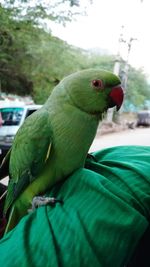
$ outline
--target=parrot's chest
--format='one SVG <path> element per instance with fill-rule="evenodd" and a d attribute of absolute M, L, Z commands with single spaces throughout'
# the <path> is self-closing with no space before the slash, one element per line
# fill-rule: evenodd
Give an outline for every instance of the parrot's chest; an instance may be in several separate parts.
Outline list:
<path fill-rule="evenodd" d="M 52 167 L 56 168 L 56 175 L 59 176 L 64 175 L 62 176 L 68 175 L 76 169 L 84 166 L 85 159 L 92 143 L 96 133 L 97 125 L 96 123 L 92 121 L 88 122 L 90 123 L 82 123 L 78 124 L 78 127 L 74 127 L 77 125 L 70 125 L 64 126 L 59 129 L 58 133 L 55 133 L 52 148 L 52 153 L 50 158 L 50 162 Z"/>

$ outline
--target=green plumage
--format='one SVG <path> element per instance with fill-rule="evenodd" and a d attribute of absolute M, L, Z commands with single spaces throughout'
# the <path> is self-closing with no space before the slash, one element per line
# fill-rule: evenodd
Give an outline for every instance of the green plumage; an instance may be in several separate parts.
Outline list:
<path fill-rule="evenodd" d="M 87 153 L 95 136 L 98 125 L 104 111 L 116 103 L 110 104 L 109 96 L 113 87 L 120 84 L 119 78 L 110 72 L 100 70 L 91 69 L 78 72 L 67 77 L 54 88 L 51 95 L 41 109 L 29 116 L 19 130 L 14 140 L 10 154 L 9 169 L 10 180 L 5 204 L 4 213 L 6 214 L 10 211 L 9 221 L 6 232 L 16 225 L 22 216 L 26 214 L 31 205 L 32 199 L 35 195 L 41 194 L 45 194 L 48 189 L 57 182 L 66 177 L 78 168 L 83 167 Z M 99 88 L 91 83 L 95 80 L 101 80 L 104 88 Z"/>

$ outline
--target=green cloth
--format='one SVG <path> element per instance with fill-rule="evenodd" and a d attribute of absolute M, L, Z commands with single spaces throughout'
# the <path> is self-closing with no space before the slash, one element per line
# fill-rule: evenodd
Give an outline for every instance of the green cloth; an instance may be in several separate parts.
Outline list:
<path fill-rule="evenodd" d="M 0 266 L 13 267 L 83 267 L 117 267 L 124 266 L 131 256 L 144 232 L 148 227 L 150 215 L 150 147 L 136 146 L 121 146 L 102 150 L 93 154 L 93 157 L 89 157 L 86 162 L 85 168 L 79 169 L 62 183 L 57 185 L 49 192 L 48 196 L 53 196 L 63 200 L 63 204 L 59 203 L 52 207 L 48 206 L 41 207 L 22 219 L 18 225 L 0 241 Z"/>

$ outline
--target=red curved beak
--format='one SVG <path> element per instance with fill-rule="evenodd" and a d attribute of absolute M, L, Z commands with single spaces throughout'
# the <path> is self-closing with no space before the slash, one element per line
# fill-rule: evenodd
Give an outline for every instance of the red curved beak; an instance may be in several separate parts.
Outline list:
<path fill-rule="evenodd" d="M 122 89 L 121 85 L 113 87 L 109 95 L 109 108 L 116 106 L 117 110 L 117 112 L 120 108 L 123 102 L 124 96 L 123 87 Z"/>

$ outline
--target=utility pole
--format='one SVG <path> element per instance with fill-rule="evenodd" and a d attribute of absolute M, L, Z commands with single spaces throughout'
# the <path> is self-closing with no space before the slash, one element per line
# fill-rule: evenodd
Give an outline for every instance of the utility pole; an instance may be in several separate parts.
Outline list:
<path fill-rule="evenodd" d="M 127 57 L 125 61 L 124 69 L 121 72 L 121 82 L 124 89 L 125 91 L 127 87 L 128 74 L 129 68 L 129 58 L 132 46 L 132 42 L 138 39 L 131 37 L 128 42 L 123 38 L 123 32 L 124 26 L 122 26 L 121 29 L 121 31 L 118 42 L 118 51 L 115 62 L 114 67 L 114 68 L 113 72 L 118 76 L 120 73 L 120 67 L 121 59 L 120 52 L 121 44 L 123 43 L 127 44 L 128 49 L 127 52 Z M 113 117 L 115 112 L 115 108 L 109 108 L 107 114 L 107 120 L 108 122 L 112 122 L 113 121 Z M 116 116 L 116 121 L 119 121 L 119 115 Z"/>
<path fill-rule="evenodd" d="M 121 45 L 122 43 L 126 43 L 125 39 L 123 37 L 123 33 L 124 27 L 122 24 L 121 29 L 121 30 L 118 41 L 118 50 L 114 66 L 113 73 L 117 75 L 118 77 L 120 70 L 120 64 L 121 60 L 120 51 Z M 113 118 L 113 113 L 114 115 L 115 108 L 111 108 L 110 109 L 109 108 L 107 112 L 107 116 L 106 120 L 109 122 L 112 122 Z"/>
<path fill-rule="evenodd" d="M 125 62 L 124 71 L 123 69 L 121 77 L 122 83 L 122 85 L 124 89 L 125 91 L 127 87 L 128 74 L 129 68 L 129 58 L 131 50 L 133 40 L 134 41 L 138 39 L 134 38 L 131 37 L 129 40 L 129 42 L 127 44 L 128 47 L 127 58 Z"/>

